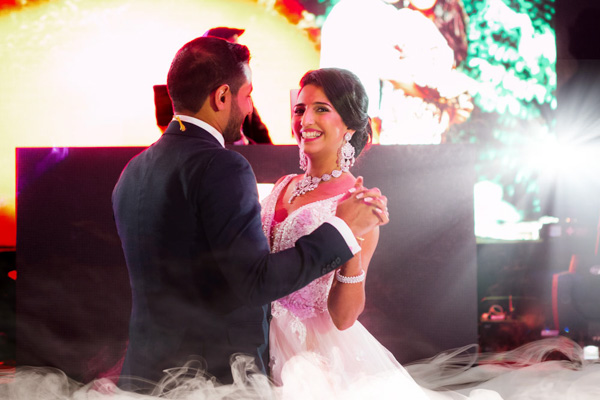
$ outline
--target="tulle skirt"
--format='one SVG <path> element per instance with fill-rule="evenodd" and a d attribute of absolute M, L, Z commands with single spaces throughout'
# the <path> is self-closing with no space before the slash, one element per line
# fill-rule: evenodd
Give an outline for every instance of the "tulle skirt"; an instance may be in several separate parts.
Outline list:
<path fill-rule="evenodd" d="M 386 398 L 382 395 L 389 392 L 402 393 L 409 399 L 428 399 L 423 390 L 397 361 L 392 354 L 375 339 L 360 322 L 356 321 L 353 326 L 348 329 L 341 331 L 336 328 L 327 312 L 301 320 L 286 308 L 273 309 L 274 318 L 271 323 L 270 334 L 271 374 L 275 383 L 282 386 L 285 398 L 296 399 L 319 398 L 318 394 L 322 394 L 326 398 L 354 398 L 358 399 L 373 398 Z"/>

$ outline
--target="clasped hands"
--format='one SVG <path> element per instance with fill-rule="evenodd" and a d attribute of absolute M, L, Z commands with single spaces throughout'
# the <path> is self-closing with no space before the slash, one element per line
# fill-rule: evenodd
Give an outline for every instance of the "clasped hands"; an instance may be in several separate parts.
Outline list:
<path fill-rule="evenodd" d="M 344 220 L 353 232 L 355 236 L 360 237 L 374 229 L 375 227 L 387 224 L 389 221 L 389 215 L 386 196 L 382 195 L 379 189 L 375 188 L 368 189 L 363 186 L 363 178 L 359 177 L 356 181 L 354 187 L 350 188 L 346 194 L 341 198 L 337 205 L 336 216 Z"/>

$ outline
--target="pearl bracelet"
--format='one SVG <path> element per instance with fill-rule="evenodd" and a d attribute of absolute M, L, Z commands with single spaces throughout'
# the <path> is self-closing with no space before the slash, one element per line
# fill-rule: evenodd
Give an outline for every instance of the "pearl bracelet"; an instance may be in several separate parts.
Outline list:
<path fill-rule="evenodd" d="M 336 272 L 336 280 L 342 283 L 346 283 L 350 284 L 355 283 L 359 283 L 365 280 L 366 273 L 362 269 L 360 274 L 356 276 L 348 277 L 341 274 L 339 268 Z"/>

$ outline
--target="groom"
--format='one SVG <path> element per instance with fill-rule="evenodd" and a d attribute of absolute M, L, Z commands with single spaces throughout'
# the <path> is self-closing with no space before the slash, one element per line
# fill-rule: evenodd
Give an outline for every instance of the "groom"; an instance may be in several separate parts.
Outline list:
<path fill-rule="evenodd" d="M 119 383 L 124 389 L 146 391 L 152 387 L 140 382 L 160 380 L 165 369 L 182 366 L 190 359 L 203 359 L 206 363 L 207 371 L 224 383 L 231 382 L 230 358 L 235 352 L 252 355 L 263 374 L 268 366 L 268 322 L 270 318 L 270 302 L 304 286 L 313 280 L 339 267 L 360 250 L 355 238 L 388 221 L 385 209 L 387 200 L 377 189 L 367 190 L 359 186 L 339 204 L 336 215 L 313 233 L 298 240 L 294 248 L 270 255 L 268 243 L 262 231 L 255 177 L 247 160 L 237 153 L 224 148 L 224 143 L 239 140 L 242 121 L 252 109 L 252 87 L 248 48 L 216 38 L 201 37 L 187 43 L 176 55 L 168 72 L 167 87 L 173 102 L 175 117 L 159 140 L 128 163 L 115 186 L 112 197 L 115 220 L 129 272 L 133 299 L 129 343 Z M 355 196 L 359 193 L 376 200 L 367 203 Z"/>

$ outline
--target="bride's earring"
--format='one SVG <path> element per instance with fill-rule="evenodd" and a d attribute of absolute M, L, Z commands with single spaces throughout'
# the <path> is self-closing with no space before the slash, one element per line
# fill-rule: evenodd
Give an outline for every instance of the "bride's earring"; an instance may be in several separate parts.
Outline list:
<path fill-rule="evenodd" d="M 299 166 L 301 170 L 306 171 L 307 169 L 307 157 L 303 150 L 303 149 L 300 145 L 299 148 Z"/>
<path fill-rule="evenodd" d="M 344 172 L 348 172 L 350 168 L 354 165 L 355 161 L 355 149 L 350 142 L 352 135 L 351 133 L 347 132 L 344 137 L 344 142 L 339 151 L 338 157 L 339 165 L 340 169 Z"/>

